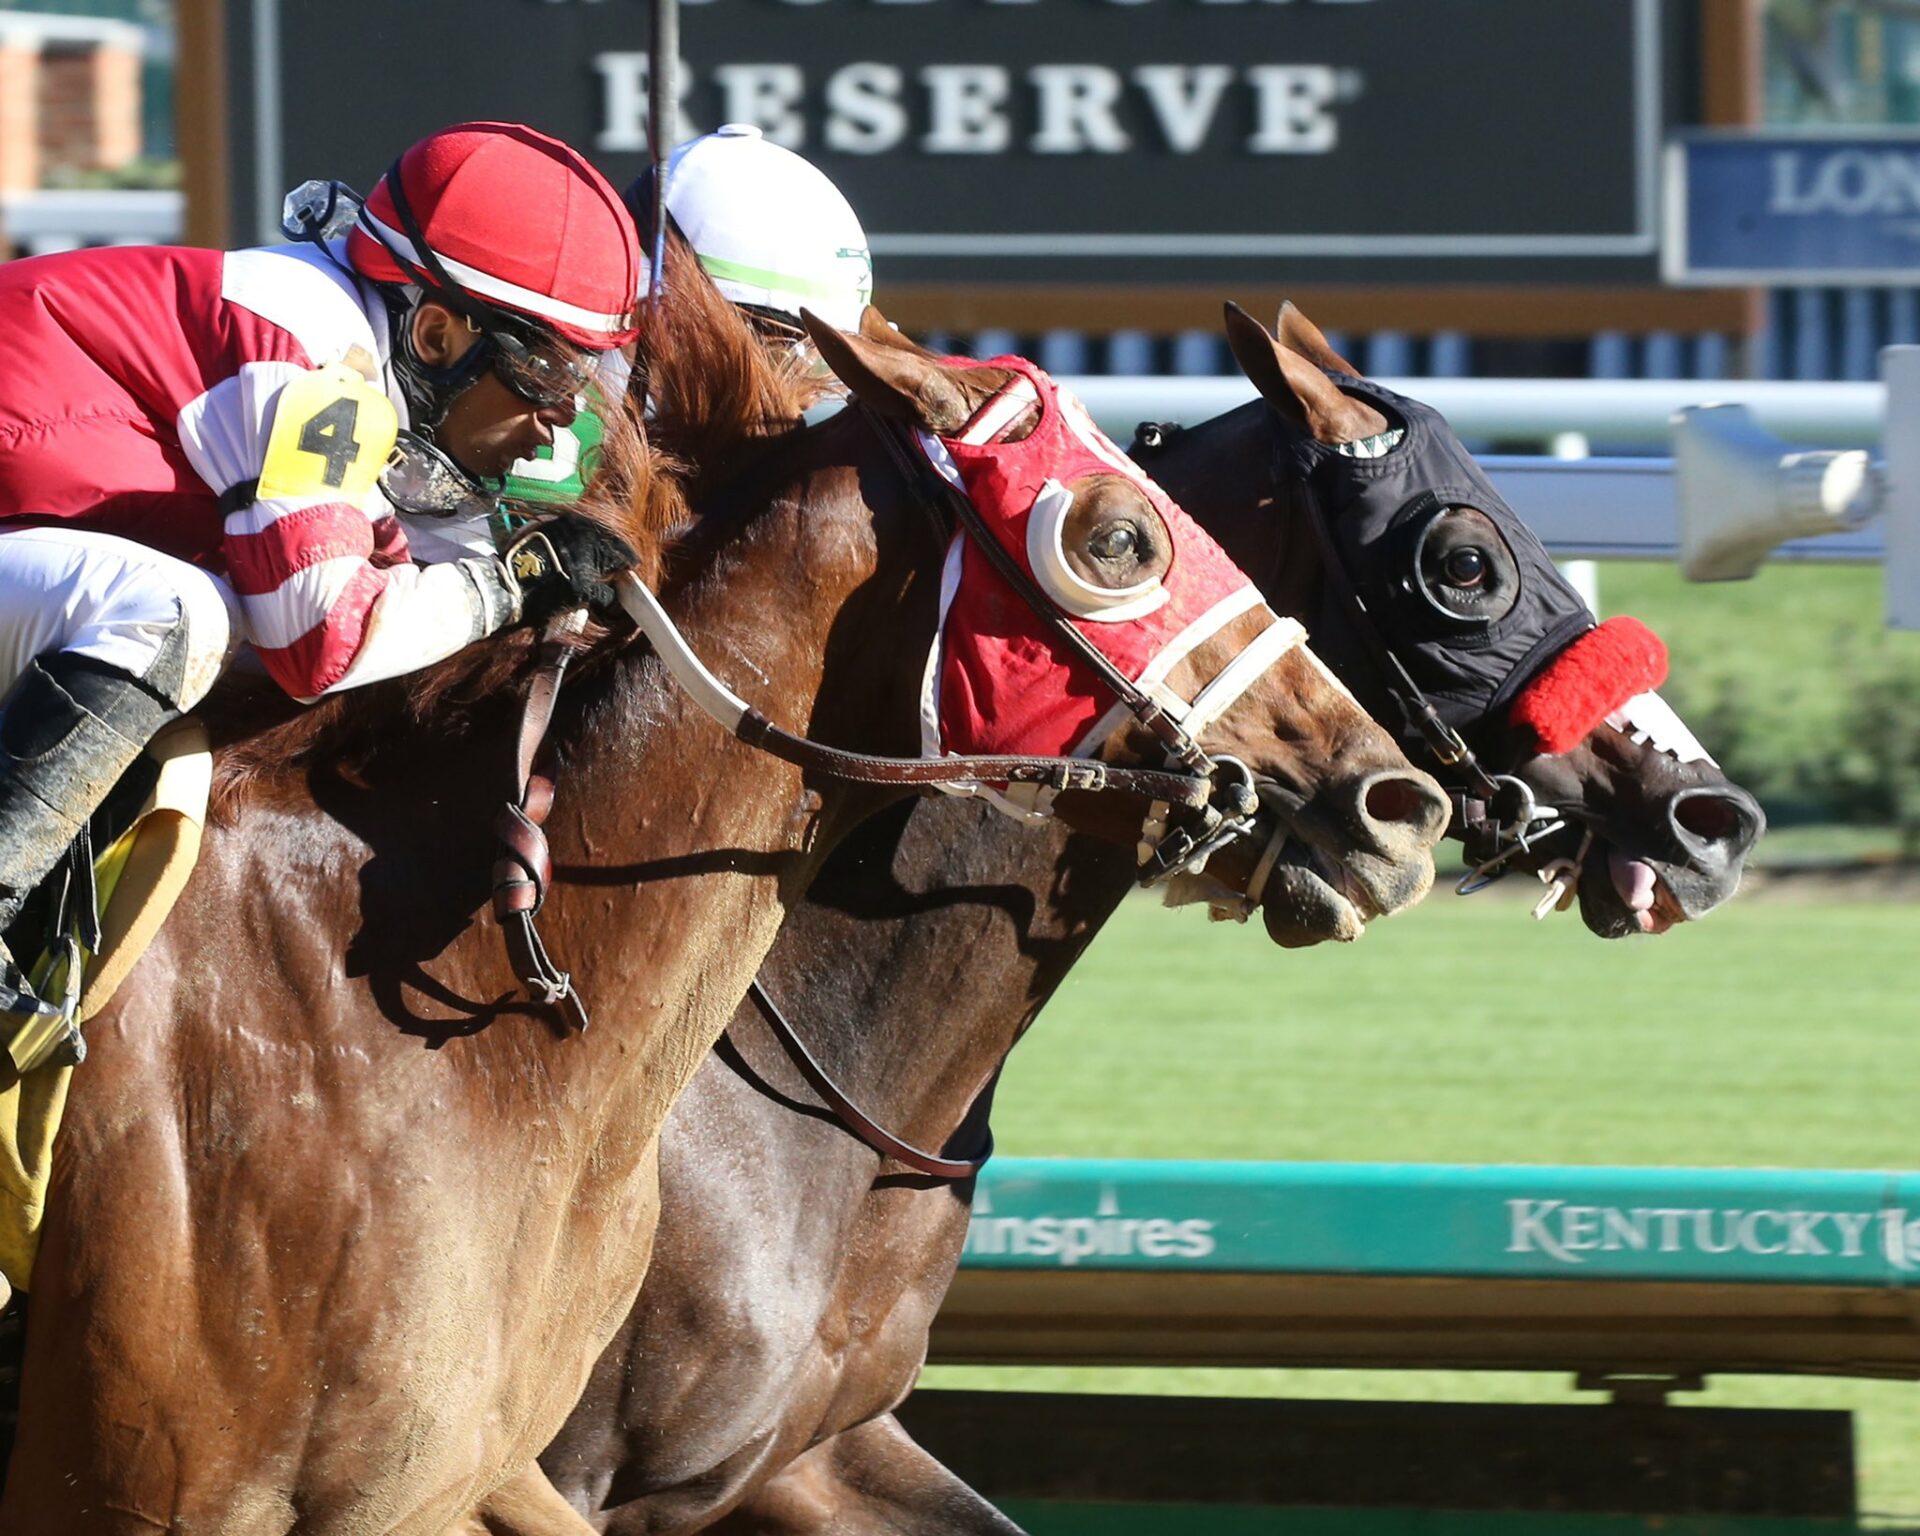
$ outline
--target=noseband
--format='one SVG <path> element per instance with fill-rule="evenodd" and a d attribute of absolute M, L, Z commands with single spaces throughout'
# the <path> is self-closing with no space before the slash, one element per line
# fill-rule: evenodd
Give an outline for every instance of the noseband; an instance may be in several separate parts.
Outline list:
<path fill-rule="evenodd" d="M 966 492 L 932 465 L 902 427 L 856 402 L 852 408 L 865 411 L 875 432 L 943 538 L 960 529 L 1066 653 L 1085 665 L 1133 719 L 1162 745 L 1169 766 L 1209 785 L 1204 805 L 1188 805 L 1176 822 L 1174 802 L 1156 798 L 1149 804 L 1138 845 L 1138 882 L 1144 887 L 1154 887 L 1180 873 L 1198 873 L 1220 849 L 1254 834 L 1261 780 L 1245 763 L 1231 756 L 1209 754 L 1183 722 L 1088 639 L 995 534 Z M 1242 655 L 1270 667 L 1287 648 L 1262 647 L 1263 634 Z M 1220 675 L 1240 677 L 1237 659 Z"/>
<path fill-rule="evenodd" d="M 1511 860 L 1532 850 L 1535 842 L 1563 830 L 1581 812 L 1540 804 L 1532 787 L 1516 775 L 1495 773 L 1486 766 L 1457 729 L 1446 722 L 1395 651 L 1365 601 L 1335 537 L 1328 513 L 1309 480 L 1293 479 L 1290 492 L 1312 529 L 1323 556 L 1326 578 L 1375 663 L 1388 694 L 1401 714 L 1403 739 L 1419 743 L 1433 763 L 1454 807 L 1453 819 L 1464 840 L 1487 852 L 1457 885 L 1460 895 L 1482 891 L 1510 872 Z M 1580 861 L 1560 860 L 1541 872 L 1551 889 L 1537 916 L 1570 897 Z M 1276 446 L 1275 478 L 1284 482 Z"/>
<path fill-rule="evenodd" d="M 1541 804 L 1531 786 L 1515 775 L 1492 772 L 1455 727 L 1448 724 L 1411 674 L 1366 603 L 1335 536 L 1331 518 L 1309 480 L 1297 474 L 1289 463 L 1276 421 L 1271 464 L 1274 484 L 1287 491 L 1310 527 L 1322 554 L 1326 581 L 1336 595 L 1355 634 L 1360 638 L 1401 718 L 1400 738 L 1422 750 L 1453 803 L 1453 824 L 1464 840 L 1486 852 L 1456 887 L 1462 895 L 1482 891 L 1509 872 L 1512 860 L 1586 815 L 1583 810 Z M 1540 872 L 1550 888 L 1536 915 L 1568 902 L 1591 835 L 1590 830 L 1575 858 L 1556 860 Z M 1138 426 L 1131 451 L 1162 449 L 1179 426 L 1145 421 Z"/>

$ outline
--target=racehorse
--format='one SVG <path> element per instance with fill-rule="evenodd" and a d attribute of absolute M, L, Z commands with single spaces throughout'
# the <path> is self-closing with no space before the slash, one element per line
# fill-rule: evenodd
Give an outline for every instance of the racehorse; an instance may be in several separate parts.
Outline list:
<path fill-rule="evenodd" d="M 900 793 L 802 774 L 699 718 L 652 651 L 614 636 L 590 646 L 554 714 L 553 876 L 541 916 L 554 955 L 574 958 L 598 1018 L 584 1031 L 518 999 L 493 922 L 476 918 L 489 884 L 483 828 L 499 804 L 520 721 L 500 679 L 524 649 L 482 647 L 426 681 L 269 729 L 223 757 L 224 808 L 171 923 L 91 1030 L 91 1055 L 73 1081 L 31 1293 L 18 1434 L 0 1515 L 11 1536 L 146 1532 L 553 1533 L 588 1530 L 535 1466 L 638 1290 L 653 1245 L 659 1126 L 744 993 L 783 916 L 844 829 Z M 910 750 L 951 526 L 860 410 L 763 444 L 752 404 L 772 394 L 757 342 L 729 305 L 673 285 L 679 355 L 656 335 L 652 382 L 669 399 L 676 369 L 733 372 L 736 483 L 704 497 L 692 532 L 666 552 L 665 600 L 686 635 L 770 717 L 866 753 Z M 1445 801 L 1301 647 L 1288 647 L 1205 732 L 1200 748 L 1234 752 L 1257 783 L 1286 785 L 1330 871 L 1372 909 L 1390 910 L 1426 889 Z M 953 433 L 1027 372 L 883 358 L 874 402 L 923 434 Z M 1098 575 L 1116 522 L 1164 549 L 1175 524 L 1131 468 L 1072 475 L 1061 529 L 1067 556 Z M 1191 690 L 1225 668 L 1269 615 L 1244 606 L 1168 675 L 1169 688 Z M 677 509 L 654 488 L 630 505 L 621 531 L 650 557 Z M 1113 737 L 1115 753 L 1159 759 L 1159 747 L 1135 727 Z M 1009 445 L 1048 425 L 1045 413 L 1004 426 Z"/>
<path fill-rule="evenodd" d="M 769 1002 L 748 998 L 668 1119 L 661 1152 L 663 1214 L 654 1264 L 635 1307 L 563 1432 L 542 1458 L 557 1486 L 608 1533 L 754 1532 L 782 1536 L 1006 1536 L 1017 1528 L 912 1441 L 891 1413 L 912 1386 L 967 1232 L 971 1182 L 924 1177 L 876 1151 L 837 1120 L 769 1027 L 766 1008 L 781 1009 L 837 1082 L 891 1133 L 964 1163 L 985 1146 L 991 1087 L 1006 1056 L 1130 886 L 1131 860 L 1114 848 L 1060 829 L 1026 838 L 980 807 L 925 801 L 896 806 L 843 841 L 789 917 L 761 972 Z M 1557 631 L 1563 649 L 1577 600 L 1431 410 L 1368 388 L 1296 311 L 1285 311 L 1277 343 L 1249 319 L 1229 317 L 1236 353 L 1266 398 L 1187 431 L 1153 428 L 1145 462 L 1261 584 L 1276 608 L 1308 619 L 1352 690 L 1394 719 L 1400 703 L 1333 589 L 1326 544 L 1299 492 L 1303 454 L 1375 440 L 1392 419 L 1422 435 L 1373 458 L 1321 453 L 1315 490 L 1331 532 L 1371 519 L 1382 524 L 1441 488 L 1424 525 L 1354 545 L 1348 563 L 1385 643 L 1433 694 L 1449 686 L 1446 655 L 1419 656 L 1421 644 L 1452 640 L 1468 658 L 1505 657 L 1471 692 L 1453 678 L 1449 720 L 1479 758 L 1520 779 L 1567 824 L 1555 832 L 1537 821 L 1507 864 L 1538 869 L 1582 854 L 1577 896 L 1588 927 L 1604 937 L 1637 930 L 1646 912 L 1696 918 L 1730 894 L 1763 821 L 1756 803 L 1709 762 L 1595 718 L 1565 752 L 1534 753 L 1506 715 L 1515 690 L 1550 659 L 1539 646 Z M 1383 469 L 1401 455 L 1410 462 L 1382 509 Z M 1461 764 L 1428 763 L 1471 801 Z M 1385 588 L 1420 586 L 1419 602 L 1389 602 Z M 1475 623 L 1474 607 L 1490 595 L 1500 617 Z M 1487 827 L 1456 827 L 1478 845 L 1494 840 Z"/>

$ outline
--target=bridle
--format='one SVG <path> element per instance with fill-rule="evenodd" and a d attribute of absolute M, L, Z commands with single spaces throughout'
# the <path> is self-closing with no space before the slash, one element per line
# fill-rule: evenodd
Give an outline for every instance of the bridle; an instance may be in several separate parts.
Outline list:
<path fill-rule="evenodd" d="M 1545 865 L 1538 873 L 1549 890 L 1535 911 L 1538 916 L 1570 902 L 1580 866 L 1592 840 L 1591 819 L 1583 808 L 1541 803 L 1532 786 L 1518 776 L 1491 770 L 1457 729 L 1445 720 L 1398 655 L 1363 596 L 1334 533 L 1332 519 L 1309 477 L 1300 475 L 1285 459 L 1286 442 L 1269 412 L 1273 440 L 1271 467 L 1275 486 L 1285 488 L 1312 531 L 1323 558 L 1324 576 L 1373 664 L 1386 693 L 1401 717 L 1400 738 L 1423 754 L 1452 801 L 1454 826 L 1465 843 L 1484 853 L 1456 886 L 1459 894 L 1475 894 L 1510 873 L 1514 859 L 1534 851 L 1535 845 L 1576 823 L 1587 824 L 1577 854 Z M 1141 422 L 1129 452 L 1150 451 L 1164 446 L 1170 429 L 1165 423 Z"/>
<path fill-rule="evenodd" d="M 1150 886 L 1183 869 L 1201 866 L 1211 853 L 1251 831 L 1258 808 L 1256 775 L 1236 757 L 1208 754 L 1185 725 L 1143 686 L 1125 674 L 1073 624 L 1030 572 L 994 534 L 969 496 L 934 468 L 912 442 L 906 429 L 856 401 L 851 407 L 863 413 L 942 539 L 960 529 L 1033 614 L 1058 646 L 1094 673 L 1101 685 L 1161 747 L 1169 764 L 1213 786 L 1207 805 L 1200 808 L 1199 825 L 1169 826 L 1164 835 L 1142 840 L 1142 884 Z M 1143 825 L 1166 819 L 1166 806 L 1151 806 Z"/>
<path fill-rule="evenodd" d="M 916 499 L 944 530 L 964 529 L 1060 641 L 1088 665 L 1165 750 L 1169 768 L 1131 768 L 1088 758 L 980 754 L 925 758 L 891 758 L 837 749 L 781 729 L 727 688 L 696 656 L 653 593 L 634 574 L 615 579 L 621 604 L 690 697 L 737 739 L 814 773 L 853 782 L 917 787 L 1030 785 L 1054 795 L 1064 791 L 1128 794 L 1147 803 L 1140 854 L 1142 884 L 1152 885 L 1182 870 L 1197 870 L 1217 850 L 1253 832 L 1260 805 L 1256 775 L 1235 757 L 1209 755 L 1165 708 L 1086 641 L 1021 566 L 1005 554 L 968 500 L 917 456 L 894 423 L 866 414 Z M 584 616 L 583 610 L 556 618 L 540 643 L 515 746 L 509 799 L 494 820 L 503 851 L 495 863 L 493 904 L 516 975 L 532 1001 L 553 1007 L 572 1029 L 585 1030 L 589 1016 L 571 975 L 554 963 L 535 926 L 553 875 L 544 826 L 555 792 L 542 749 Z M 795 1061 L 846 1123 L 874 1149 L 938 1178 L 965 1178 L 986 1159 L 951 1160 L 924 1153 L 886 1132 L 839 1090 L 799 1040 L 756 978 L 752 988 Z"/>
<path fill-rule="evenodd" d="M 1453 805 L 1453 819 L 1465 842 L 1477 843 L 1487 852 L 1456 887 L 1462 895 L 1486 889 L 1509 872 L 1512 861 L 1569 824 L 1570 812 L 1558 806 L 1540 804 L 1532 787 L 1518 776 L 1491 771 L 1456 728 L 1447 723 L 1390 644 L 1358 588 L 1332 530 L 1331 521 L 1310 480 L 1294 479 L 1291 492 L 1314 534 L 1323 557 L 1325 577 L 1373 661 L 1386 692 L 1401 716 L 1400 737 L 1423 750 Z"/>

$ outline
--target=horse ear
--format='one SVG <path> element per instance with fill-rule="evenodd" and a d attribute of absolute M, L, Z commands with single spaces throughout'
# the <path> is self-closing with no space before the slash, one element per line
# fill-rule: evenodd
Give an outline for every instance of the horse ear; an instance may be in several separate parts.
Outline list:
<path fill-rule="evenodd" d="M 1000 370 L 967 369 L 968 374 L 993 375 L 996 382 L 968 377 L 964 386 L 958 373 L 917 348 L 903 350 L 883 342 L 841 332 L 804 308 L 800 316 L 820 355 L 856 398 L 882 415 L 937 434 L 958 432 L 972 416 L 977 405 L 969 399 L 970 390 L 983 388 L 982 399 L 1006 380 Z"/>
<path fill-rule="evenodd" d="M 868 304 L 863 311 L 858 332 L 864 339 L 899 350 L 912 352 L 931 359 L 935 354 L 920 346 L 891 324 L 875 305 Z"/>
<path fill-rule="evenodd" d="M 1323 369 L 1360 377 L 1361 372 L 1332 349 L 1321 330 L 1290 301 L 1283 302 L 1279 311 L 1275 334 L 1280 342 Z"/>
<path fill-rule="evenodd" d="M 1380 412 L 1340 390 L 1314 363 L 1274 339 L 1259 322 L 1230 300 L 1225 306 L 1225 325 L 1228 342 L 1239 366 L 1277 414 L 1321 443 L 1337 445 L 1385 432 L 1389 424 Z"/>

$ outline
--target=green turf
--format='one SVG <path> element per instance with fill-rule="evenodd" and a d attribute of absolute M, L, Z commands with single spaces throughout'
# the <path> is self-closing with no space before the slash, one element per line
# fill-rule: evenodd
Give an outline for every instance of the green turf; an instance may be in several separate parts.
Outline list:
<path fill-rule="evenodd" d="M 1167 913 L 1139 900 L 1122 910 L 1015 1055 L 997 1101 L 996 1131 L 1005 1154 L 1394 1161 L 1920 1167 L 1914 1100 L 1920 1060 L 1920 908 L 1859 902 L 1736 903 L 1703 923 L 1657 939 L 1602 944 L 1566 916 L 1535 925 L 1513 898 L 1437 896 L 1416 912 L 1375 926 L 1358 945 L 1289 955 L 1270 950 L 1256 929 L 1209 924 L 1197 910 Z M 1546 1400 L 1569 1394 L 1562 1378 L 1429 1372 L 999 1370 L 934 1368 L 928 1385 L 1269 1395 Z M 1724 1378 L 1696 1401 L 1718 1404 L 1856 1408 L 1866 1508 L 1920 1526 L 1920 1384 Z"/>
<path fill-rule="evenodd" d="M 1767 566 L 1749 583 L 1688 584 L 1671 563 L 1603 564 L 1598 589 L 1604 614 L 1632 613 L 1650 623 L 1668 644 L 1671 678 L 1662 691 L 1734 776 L 1758 792 L 1778 820 L 1810 817 L 1823 820 L 1858 804 L 1862 781 L 1884 777 L 1886 766 L 1871 756 L 1860 720 L 1877 712 L 1867 701 L 1877 681 L 1893 680 L 1894 696 L 1920 702 L 1920 635 L 1884 629 L 1883 575 L 1879 568 L 1818 565 Z"/>

